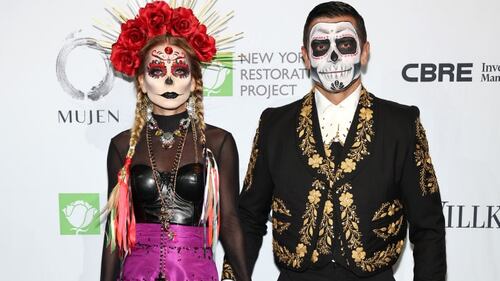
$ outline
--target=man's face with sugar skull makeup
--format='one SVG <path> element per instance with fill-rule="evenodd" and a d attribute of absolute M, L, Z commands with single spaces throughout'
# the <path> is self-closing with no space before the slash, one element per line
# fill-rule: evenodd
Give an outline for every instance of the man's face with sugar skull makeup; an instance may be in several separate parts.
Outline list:
<path fill-rule="evenodd" d="M 147 93 L 148 97 L 154 106 L 154 111 L 158 113 L 162 111 L 183 111 L 182 107 L 190 96 L 190 92 L 194 90 L 194 81 L 191 75 L 190 61 L 185 51 L 177 46 L 166 43 L 155 45 L 145 56 L 145 64 L 144 74 L 139 76 L 139 83 L 143 92 Z"/>
<path fill-rule="evenodd" d="M 341 21 L 339 22 L 318 22 L 311 27 L 309 38 L 308 55 L 311 68 L 311 75 L 313 80 L 322 85 L 325 90 L 332 92 L 339 92 L 345 90 L 355 80 L 360 76 L 361 64 L 361 50 L 362 48 L 359 37 L 353 24 L 348 21 Z"/>

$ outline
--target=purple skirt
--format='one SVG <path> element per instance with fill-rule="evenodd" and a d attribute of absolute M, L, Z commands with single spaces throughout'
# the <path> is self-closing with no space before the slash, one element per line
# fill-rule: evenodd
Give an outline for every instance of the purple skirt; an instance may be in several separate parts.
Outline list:
<path fill-rule="evenodd" d="M 164 272 L 168 281 L 218 281 L 216 265 L 212 258 L 212 253 L 211 248 L 207 247 L 205 252 L 203 248 L 203 228 L 191 226 L 171 225 L 170 230 L 175 233 L 174 239 L 170 240 L 165 236 L 164 240 L 166 256 L 164 260 Z M 123 266 L 122 281 L 154 281 L 158 276 L 160 272 L 160 246 L 161 228 L 160 224 L 138 223 L 136 227 L 137 244 L 126 258 Z"/>

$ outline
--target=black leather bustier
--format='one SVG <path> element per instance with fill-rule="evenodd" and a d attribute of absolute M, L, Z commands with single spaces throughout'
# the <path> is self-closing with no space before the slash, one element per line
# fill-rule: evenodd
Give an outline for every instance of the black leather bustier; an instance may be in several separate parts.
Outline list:
<path fill-rule="evenodd" d="M 178 171 L 175 189 L 173 206 L 169 207 L 174 210 L 170 223 L 185 225 L 198 225 L 202 210 L 204 191 L 204 168 L 202 164 L 198 163 L 191 163 L 180 167 Z M 131 169 L 131 184 L 135 218 L 138 223 L 160 223 L 159 219 L 161 204 L 157 186 L 154 179 L 151 167 L 146 165 L 134 165 Z M 173 190 L 169 190 L 168 185 L 170 178 L 170 173 L 159 172 L 160 185 L 162 196 L 166 197 Z"/>

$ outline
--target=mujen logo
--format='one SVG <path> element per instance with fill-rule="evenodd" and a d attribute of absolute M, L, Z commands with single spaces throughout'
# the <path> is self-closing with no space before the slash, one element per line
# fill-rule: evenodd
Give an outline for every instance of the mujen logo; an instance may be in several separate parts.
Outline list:
<path fill-rule="evenodd" d="M 74 35 L 81 31 L 78 31 L 68 36 L 64 45 L 57 56 L 56 65 L 56 72 L 57 78 L 63 90 L 73 98 L 83 100 L 87 98 L 93 101 L 97 101 L 109 93 L 113 86 L 114 74 L 109 61 L 103 51 L 99 46 L 94 39 L 84 37 L 82 38 L 76 38 Z M 75 81 L 71 82 L 68 76 L 67 69 L 71 67 L 74 73 L 77 73 L 77 78 L 81 85 L 83 80 L 93 79 L 94 77 L 100 71 L 92 71 L 92 73 L 81 73 L 81 69 L 84 65 L 88 70 L 88 64 L 92 62 L 83 56 L 71 61 L 75 64 L 68 65 L 71 53 L 77 49 L 80 50 L 92 50 L 92 56 L 99 55 L 102 60 L 105 69 L 104 77 L 97 77 L 98 82 L 88 82 L 90 85 L 87 90 L 80 89 L 74 86 Z M 86 54 L 88 58 L 90 54 Z"/>
<path fill-rule="evenodd" d="M 210 66 L 203 68 L 204 92 L 205 96 L 233 96 L 233 52 L 224 52 L 217 54 L 218 58 L 213 61 L 214 66 Z"/>
<path fill-rule="evenodd" d="M 427 63 L 418 64 L 414 63 L 405 65 L 402 70 L 402 78 L 408 82 L 432 82 L 436 81 L 441 82 L 462 82 L 472 82 L 472 73 L 473 63 L 456 63 L 458 64 L 442 63 L 437 64 Z"/>
<path fill-rule="evenodd" d="M 59 198 L 60 235 L 96 235 L 100 234 L 99 205 L 99 194 L 74 194 L 60 193 Z"/>

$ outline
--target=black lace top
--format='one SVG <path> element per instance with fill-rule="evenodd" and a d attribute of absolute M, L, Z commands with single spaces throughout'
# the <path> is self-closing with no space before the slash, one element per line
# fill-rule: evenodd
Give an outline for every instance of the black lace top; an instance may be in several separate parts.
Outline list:
<path fill-rule="evenodd" d="M 231 134 L 224 130 L 207 124 L 205 132 L 207 142 L 206 146 L 214 153 L 219 169 L 221 221 L 220 230 L 220 239 L 226 254 L 226 258 L 232 266 L 237 280 L 251 280 L 245 265 L 245 254 L 243 236 L 238 216 L 237 201 L 239 190 L 239 178 L 238 155 L 235 142 Z M 204 188 L 203 175 L 204 171 L 202 149 L 198 141 L 196 155 L 192 131 L 189 129 L 179 165 L 175 190 L 174 213 L 171 223 L 187 225 L 197 225 L 200 216 Z M 142 130 L 131 165 L 131 184 L 135 216 L 137 223 L 148 222 L 159 222 L 159 215 L 160 201 L 156 184 L 153 177 L 146 139 L 146 129 Z M 119 134 L 112 139 L 109 147 L 107 164 L 108 172 L 108 195 L 117 183 L 117 174 L 123 165 L 130 138 L 130 129 Z M 158 137 L 152 135 L 152 151 L 155 158 L 160 180 L 160 187 L 163 193 L 169 192 L 167 185 L 177 147 L 178 137 L 171 149 L 164 149 Z M 104 244 L 101 268 L 101 281 L 114 281 L 119 277 L 120 265 L 117 251 L 112 253 Z M 162 116 L 154 115 L 159 127 L 165 131 L 174 131 L 179 125 L 180 120 L 187 117 L 187 112 L 171 116 Z"/>

